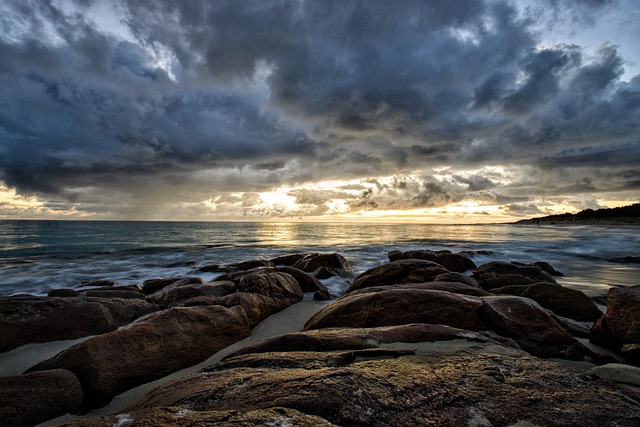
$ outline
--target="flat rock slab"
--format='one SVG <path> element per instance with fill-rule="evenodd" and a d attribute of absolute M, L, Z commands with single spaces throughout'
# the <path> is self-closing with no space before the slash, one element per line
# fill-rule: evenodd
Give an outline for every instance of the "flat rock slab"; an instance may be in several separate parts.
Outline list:
<path fill-rule="evenodd" d="M 288 408 L 275 408 L 247 411 L 191 411 L 180 408 L 170 407 L 162 407 L 130 413 L 107 417 L 88 419 L 73 422 L 63 425 L 71 427 L 109 427 L 120 426 L 153 427 L 196 426 L 235 427 L 265 426 L 284 427 L 288 426 L 305 427 L 338 427 L 333 424 L 319 417 L 302 413 Z"/>
<path fill-rule="evenodd" d="M 207 373 L 196 374 L 158 388 L 130 408 L 127 416 L 134 417 L 137 411 L 158 407 L 173 406 L 189 411 L 212 411 L 225 410 L 250 411 L 280 407 L 291 408 L 306 414 L 318 416 L 338 425 L 351 426 L 452 426 L 481 425 L 505 426 L 528 422 L 534 425 L 557 426 L 637 426 L 640 409 L 640 395 L 600 380 L 589 374 L 569 370 L 558 364 L 531 357 L 478 354 L 470 355 L 450 355 L 445 357 L 382 355 L 376 358 L 355 359 L 352 363 L 336 367 L 320 363 L 322 355 L 311 357 L 307 354 L 300 354 L 300 362 L 304 367 L 283 368 L 270 366 L 256 367 L 254 357 L 248 356 L 246 367 L 242 367 L 242 356 L 238 357 L 233 368 Z M 326 353 L 327 358 L 336 359 L 336 354 Z M 283 356 L 279 353 L 272 354 L 274 358 Z M 268 361 L 269 353 L 262 356 Z"/>

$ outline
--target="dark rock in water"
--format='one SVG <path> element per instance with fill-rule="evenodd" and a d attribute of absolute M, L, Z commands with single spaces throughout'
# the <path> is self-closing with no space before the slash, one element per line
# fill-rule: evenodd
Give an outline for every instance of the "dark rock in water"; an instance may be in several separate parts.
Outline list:
<path fill-rule="evenodd" d="M 322 254 L 315 253 L 313 254 L 307 254 L 293 265 L 294 267 L 299 269 L 308 273 L 312 273 L 322 267 L 338 270 L 349 271 L 352 269 L 350 262 L 341 255 L 336 253 Z"/>
<path fill-rule="evenodd" d="M 458 272 L 446 272 L 448 273 L 443 273 L 433 278 L 433 282 L 450 282 L 463 283 L 476 288 L 480 288 L 480 286 L 475 278 L 463 274 Z"/>
<path fill-rule="evenodd" d="M 83 390 L 77 377 L 69 370 L 56 369 L 23 375 L 7 377 L 0 377 L 0 425 L 16 427 L 24 426 L 29 427 L 59 416 L 69 413 L 77 413 L 82 409 L 83 397 Z"/>
<path fill-rule="evenodd" d="M 623 346 L 627 345 L 628 350 L 635 348 L 634 345 L 640 345 L 640 285 L 638 286 L 628 287 L 610 288 L 607 300 L 607 310 L 604 316 L 595 323 L 591 330 L 591 342 L 595 343 L 615 352 L 620 353 Z M 632 356 L 637 353 L 633 351 L 626 351 L 627 356 Z M 634 358 L 632 361 L 637 364 L 640 360 Z"/>
<path fill-rule="evenodd" d="M 530 299 L 512 296 L 482 297 L 483 306 L 482 319 L 493 331 L 503 336 L 514 339 L 522 348 L 533 355 L 544 358 L 554 357 L 572 360 L 581 360 L 586 356 L 591 356 L 591 352 L 576 340 L 536 303 Z"/>
<path fill-rule="evenodd" d="M 317 416 L 310 415 L 288 408 L 274 408 L 244 411 L 235 410 L 227 411 L 192 411 L 174 407 L 158 407 L 129 414 L 87 419 L 64 424 L 69 427 L 109 427 L 129 425 L 143 427 L 205 426 L 228 427 L 270 426 L 321 427 L 339 427 Z"/>
<path fill-rule="evenodd" d="M 401 252 L 396 250 L 388 253 L 388 257 L 391 262 L 400 260 L 417 259 L 432 261 L 440 265 L 449 271 L 456 272 L 462 272 L 476 268 L 475 264 L 472 260 L 461 254 L 455 254 L 448 251 L 442 251 L 436 252 L 428 250 L 421 250 Z"/>
<path fill-rule="evenodd" d="M 592 375 L 569 370 L 556 363 L 548 362 L 533 357 L 484 354 L 439 356 L 407 355 L 381 352 L 379 356 L 356 358 L 346 366 L 331 366 L 330 361 L 350 355 L 332 354 L 289 353 L 287 365 L 297 366 L 292 368 L 264 367 L 246 367 L 196 374 L 165 385 L 151 392 L 129 409 L 126 416 L 136 419 L 138 411 L 171 406 L 187 411 L 205 411 L 228 410 L 248 411 L 280 407 L 285 407 L 320 417 L 341 426 L 502 426 L 532 423 L 536 425 L 573 426 L 637 425 L 640 408 L 640 395 L 596 378 Z M 252 365 L 256 357 L 242 356 L 234 359 L 235 366 Z M 262 355 L 266 363 L 271 356 L 275 361 L 284 355 L 279 352 Z"/>
<path fill-rule="evenodd" d="M 116 395 L 136 386 L 159 378 L 202 361 L 223 348 L 251 334 L 245 311 L 240 306 L 229 309 L 219 306 L 206 307 L 171 308 L 144 317 L 124 328 L 88 339 L 71 347 L 52 358 L 30 368 L 30 372 L 54 369 L 68 369 L 78 377 L 85 393 L 85 406 L 94 408 L 105 405 Z"/>
<path fill-rule="evenodd" d="M 63 289 L 52 289 L 52 290 L 48 292 L 47 296 L 50 297 L 76 297 L 81 293 L 77 291 L 78 290 L 65 288 Z"/>
<path fill-rule="evenodd" d="M 325 279 L 339 275 L 336 271 L 326 267 L 321 267 L 317 269 L 312 273 L 315 278 L 320 279 Z"/>
<path fill-rule="evenodd" d="M 165 287 L 175 283 L 179 281 L 184 284 L 199 283 L 205 283 L 202 279 L 198 277 L 172 277 L 170 278 L 162 278 L 145 280 L 142 287 L 142 291 L 145 295 L 149 295 Z"/>
<path fill-rule="evenodd" d="M 292 254 L 286 255 L 279 256 L 270 260 L 270 261 L 277 266 L 292 266 L 294 265 L 303 258 L 310 254 Z"/>
<path fill-rule="evenodd" d="M 112 280 L 95 280 L 97 281 L 83 282 L 81 283 L 81 287 L 109 287 L 116 286 L 119 284 L 118 283 Z"/>
<path fill-rule="evenodd" d="M 117 326 L 109 310 L 102 304 L 92 301 L 86 301 L 75 298 L 60 298 L 32 297 L 14 297 L 0 298 L 0 352 L 4 352 L 29 343 L 44 342 L 71 339 L 113 331 Z"/>
<path fill-rule="evenodd" d="M 305 330 L 338 327 L 349 327 L 353 328 L 397 325 L 415 323 L 422 323 L 441 324 L 469 330 L 480 330 L 484 326 L 477 313 L 482 308 L 482 303 L 479 298 L 465 296 L 441 291 L 390 287 L 386 290 L 378 292 L 347 295 L 323 308 L 306 323 Z"/>
<path fill-rule="evenodd" d="M 325 290 L 319 290 L 314 293 L 314 300 L 319 301 L 325 301 L 333 299 L 334 297 L 328 290 L 324 289 Z"/>
<path fill-rule="evenodd" d="M 438 264 L 432 261 L 424 260 L 409 259 L 407 260 L 397 260 L 368 270 L 357 276 L 349 288 L 347 292 L 351 292 L 360 289 L 376 286 L 385 286 L 409 282 L 417 283 L 431 281 L 436 277 L 441 274 L 449 272 Z"/>
<path fill-rule="evenodd" d="M 536 265 L 543 269 L 546 272 L 552 276 L 563 276 L 563 273 L 560 272 L 550 265 L 548 262 L 538 261 L 539 262 L 534 262 L 533 265 Z"/>
<path fill-rule="evenodd" d="M 223 265 L 213 264 L 200 267 L 199 270 L 205 272 L 222 273 L 226 273 L 243 272 L 259 268 L 264 268 L 275 267 L 275 264 L 269 261 L 265 260 L 250 260 L 237 263 Z"/>
<path fill-rule="evenodd" d="M 209 265 L 200 266 L 197 270 L 201 272 L 220 273 L 229 273 L 233 271 L 230 267 L 224 266 L 222 266 L 218 264 L 207 264 Z"/>
<path fill-rule="evenodd" d="M 326 290 L 326 287 L 315 277 L 297 268 L 284 266 L 283 266 L 273 268 L 273 270 L 279 272 L 288 274 L 295 278 L 298 282 L 303 293 L 313 292 Z"/>
<path fill-rule="evenodd" d="M 482 288 L 486 290 L 508 286 L 527 285 L 541 282 L 556 283 L 552 277 L 540 267 L 536 265 L 529 265 L 498 261 L 493 261 L 482 265 L 474 270 L 473 275 L 479 283 Z"/>
<path fill-rule="evenodd" d="M 546 282 L 541 282 L 528 285 L 521 285 L 496 288 L 491 289 L 491 293 L 520 296 L 532 299 L 543 307 L 551 310 L 558 315 L 581 321 L 594 321 L 601 317 L 602 313 L 590 298 L 580 291 L 567 288 L 560 285 Z"/>

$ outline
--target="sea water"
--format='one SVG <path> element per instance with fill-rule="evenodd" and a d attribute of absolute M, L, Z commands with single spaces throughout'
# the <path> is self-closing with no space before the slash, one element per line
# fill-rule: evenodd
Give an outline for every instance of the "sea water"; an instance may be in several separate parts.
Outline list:
<path fill-rule="evenodd" d="M 494 260 L 529 262 L 546 261 L 565 274 L 558 281 L 564 285 L 591 293 L 601 293 L 612 285 L 632 286 L 640 283 L 640 264 L 626 263 L 614 259 L 640 255 L 640 226 L 563 226 L 471 225 L 324 223 L 121 222 L 83 221 L 0 221 L 0 295 L 30 294 L 43 295 L 55 288 L 78 288 L 84 283 L 99 280 L 113 280 L 120 284 L 141 284 L 146 279 L 179 276 L 198 276 L 211 281 L 217 274 L 198 271 L 199 267 L 210 264 L 224 264 L 256 259 L 268 259 L 285 254 L 314 252 L 342 254 L 352 263 L 356 274 L 385 262 L 389 251 L 427 249 L 467 253 L 477 265 Z M 349 284 L 349 278 L 332 278 L 324 281 L 333 293 L 343 294 Z"/>

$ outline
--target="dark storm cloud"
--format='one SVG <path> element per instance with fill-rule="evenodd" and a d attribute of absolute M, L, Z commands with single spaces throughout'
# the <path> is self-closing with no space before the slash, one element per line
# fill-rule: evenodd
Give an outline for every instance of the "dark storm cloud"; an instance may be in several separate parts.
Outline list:
<path fill-rule="evenodd" d="M 79 203 L 87 200 L 87 187 L 129 197 L 159 188 L 153 197 L 192 201 L 183 193 L 194 186 L 202 199 L 209 191 L 229 189 L 249 192 L 283 184 L 343 177 L 392 176 L 417 171 L 427 176 L 436 167 L 467 168 L 506 164 L 545 169 L 572 167 L 577 189 L 581 179 L 605 163 L 613 169 L 595 188 L 632 188 L 634 180 L 620 177 L 639 162 L 640 78 L 623 83 L 624 62 L 614 45 L 605 44 L 595 53 L 574 45 L 540 46 L 537 13 L 558 13 L 558 22 L 578 22 L 585 25 L 612 2 L 592 0 L 534 3 L 526 10 L 506 1 L 451 0 L 427 2 L 412 0 L 396 3 L 381 0 L 273 1 L 158 1 L 114 2 L 128 36 L 110 33 L 91 22 L 87 12 L 100 2 L 76 0 L 61 10 L 49 2 L 15 0 L 2 6 L 0 53 L 0 181 L 22 193 L 33 193 Z M 430 179 L 365 194 L 350 202 L 352 207 L 436 207 L 501 186 L 493 177 L 453 173 L 451 180 Z M 314 198 L 319 195 L 295 194 L 302 204 Z"/>

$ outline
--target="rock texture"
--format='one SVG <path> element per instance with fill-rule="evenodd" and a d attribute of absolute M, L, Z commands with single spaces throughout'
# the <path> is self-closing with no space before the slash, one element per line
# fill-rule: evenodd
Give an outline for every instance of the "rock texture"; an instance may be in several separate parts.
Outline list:
<path fill-rule="evenodd" d="M 110 332 L 140 316 L 157 309 L 143 301 L 112 298 L 67 298 L 29 297 L 9 297 L 0 299 L 0 353 L 29 343 L 71 339 L 92 335 Z"/>
<path fill-rule="evenodd" d="M 607 298 L 607 309 L 605 315 L 596 322 L 591 330 L 590 340 L 595 343 L 625 356 L 635 364 L 640 365 L 640 285 L 632 287 L 619 287 L 610 289 Z"/>
<path fill-rule="evenodd" d="M 284 406 L 319 417 L 341 426 L 449 426 L 486 425 L 501 426 L 514 425 L 518 422 L 549 426 L 592 426 L 637 425 L 640 395 L 629 393 L 589 375 L 569 371 L 557 364 L 526 356 L 504 356 L 488 354 L 458 355 L 439 357 L 386 352 L 366 357 L 350 357 L 348 353 L 300 353 L 289 353 L 289 366 L 276 367 L 269 361 L 281 357 L 281 353 L 264 353 L 262 365 L 254 355 L 234 357 L 232 367 L 221 366 L 215 372 L 196 374 L 155 390 L 131 408 L 127 415 L 135 417 L 136 411 L 159 407 L 174 406 L 190 411 L 208 411 L 225 410 L 252 411 Z"/>
<path fill-rule="evenodd" d="M 482 288 L 487 290 L 509 286 L 527 285 L 541 282 L 556 283 L 552 276 L 537 265 L 530 265 L 517 263 L 498 261 L 493 261 L 482 265 L 475 269 L 473 274 Z"/>
<path fill-rule="evenodd" d="M 432 261 L 426 260 L 421 260 L 409 259 L 407 260 L 397 260 L 368 270 L 357 276 L 349 288 L 347 292 L 351 292 L 360 289 L 377 286 L 387 286 L 402 283 L 416 283 L 432 281 L 438 275 L 449 272 L 444 267 Z"/>
<path fill-rule="evenodd" d="M 88 427 L 108 427 L 121 426 L 144 427 L 202 426 L 233 427 L 270 426 L 279 427 L 295 426 L 300 427 L 338 427 L 321 417 L 310 415 L 288 408 L 274 408 L 246 411 L 233 410 L 229 411 L 192 411 L 174 407 L 159 407 L 115 416 L 84 420 L 65 424 L 63 426 Z"/>
<path fill-rule="evenodd" d="M 392 251 L 388 253 L 388 257 L 391 262 L 405 259 L 419 259 L 432 261 L 442 266 L 446 269 L 453 272 L 464 272 L 468 270 L 472 270 L 476 268 L 476 264 L 469 258 L 464 255 L 452 253 L 448 251 L 442 251 L 419 250 L 406 252 L 396 251 Z"/>
<path fill-rule="evenodd" d="M 23 426 L 27 427 L 35 425 L 52 418 L 69 413 L 77 413 L 82 409 L 83 395 L 81 384 L 73 373 L 67 370 L 56 369 L 17 376 L 7 377 L 0 377 L 0 425 L 16 427 Z"/>
<path fill-rule="evenodd" d="M 557 315 L 581 321 L 589 321 L 594 322 L 602 316 L 602 312 L 597 307 L 593 301 L 581 291 L 570 289 L 556 284 L 544 282 L 527 285 L 523 285 L 509 286 L 491 289 L 491 293 L 520 296 L 532 299 L 543 307 L 551 310 Z"/>
<path fill-rule="evenodd" d="M 35 366 L 29 371 L 40 371 L 52 369 L 66 369 L 75 373 L 82 385 L 85 395 L 85 404 L 89 407 L 98 407 L 107 403 L 116 395 L 135 386 L 160 378 L 170 373 L 202 361 L 221 349 L 249 335 L 250 331 L 249 324 L 243 309 L 239 307 L 229 309 L 218 306 L 207 307 L 173 308 L 154 313 L 116 331 L 94 337 L 73 346 L 54 357 Z"/>

